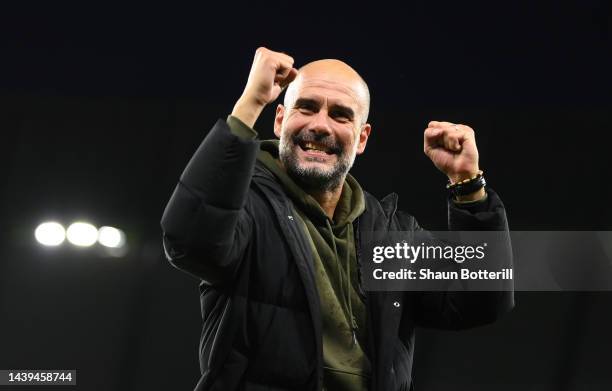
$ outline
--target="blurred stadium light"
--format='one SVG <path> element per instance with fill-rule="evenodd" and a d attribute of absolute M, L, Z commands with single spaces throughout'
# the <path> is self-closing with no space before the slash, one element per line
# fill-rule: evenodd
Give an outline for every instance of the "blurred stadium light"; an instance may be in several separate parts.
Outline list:
<path fill-rule="evenodd" d="M 98 231 L 96 227 L 91 224 L 84 222 L 75 222 L 70 225 L 67 230 L 67 238 L 69 242 L 77 246 L 83 247 L 87 247 L 91 246 L 97 242 L 98 238 Z"/>
<path fill-rule="evenodd" d="M 66 233 L 64 227 L 60 224 L 56 222 L 44 222 L 39 225 L 35 230 L 35 237 L 37 241 L 41 244 L 45 246 L 57 246 L 63 243 L 66 237 Z"/>
<path fill-rule="evenodd" d="M 53 221 L 48 221 L 39 224 L 34 233 L 38 243 L 45 246 L 60 246 L 66 239 L 72 244 L 79 247 L 89 247 L 93 246 L 98 242 L 101 246 L 96 254 L 106 257 L 124 257 L 128 252 L 126 236 L 123 230 L 110 226 L 103 226 L 98 229 L 93 225 L 89 223 L 81 221 L 73 222 L 66 230 L 61 223 Z"/>
<path fill-rule="evenodd" d="M 125 234 L 120 230 L 114 227 L 106 226 L 101 226 L 98 231 L 98 242 L 102 245 L 106 247 L 113 248 L 118 248 L 122 247 L 125 243 Z"/>

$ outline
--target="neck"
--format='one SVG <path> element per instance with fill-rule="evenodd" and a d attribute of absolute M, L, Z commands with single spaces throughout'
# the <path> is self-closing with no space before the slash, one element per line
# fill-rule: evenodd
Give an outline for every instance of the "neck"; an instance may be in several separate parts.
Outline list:
<path fill-rule="evenodd" d="M 342 184 L 331 190 L 324 190 L 320 191 L 312 190 L 306 190 L 306 192 L 316 200 L 330 220 L 333 220 L 335 209 L 337 205 L 342 192 Z M 340 183 L 344 183 L 344 179 L 343 181 Z"/>
<path fill-rule="evenodd" d="M 345 183 L 346 175 L 345 173 L 340 180 L 338 185 L 331 189 L 327 188 L 322 189 L 309 186 L 298 178 L 293 178 L 296 183 L 319 204 L 328 218 L 333 221 L 334 213 L 342 192 L 344 181 Z M 279 162 L 282 169 L 291 176 L 288 172 L 283 162 L 279 158 Z"/>

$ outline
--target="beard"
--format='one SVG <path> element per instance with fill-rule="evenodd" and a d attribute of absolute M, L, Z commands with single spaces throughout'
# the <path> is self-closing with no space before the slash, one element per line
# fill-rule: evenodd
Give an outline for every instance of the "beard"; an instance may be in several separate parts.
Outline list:
<path fill-rule="evenodd" d="M 327 191 L 335 189 L 342 185 L 343 181 L 353 164 L 356 156 L 357 141 L 353 148 L 348 148 L 340 143 L 331 136 L 326 134 L 315 134 L 304 129 L 288 136 L 284 130 L 281 134 L 279 146 L 279 158 L 288 175 L 301 187 L 305 190 L 320 191 Z M 299 160 L 296 149 L 308 142 L 314 142 L 323 147 L 331 154 L 336 155 L 336 163 L 330 167 L 315 167 L 303 165 Z M 308 161 L 321 161 L 313 157 Z"/>

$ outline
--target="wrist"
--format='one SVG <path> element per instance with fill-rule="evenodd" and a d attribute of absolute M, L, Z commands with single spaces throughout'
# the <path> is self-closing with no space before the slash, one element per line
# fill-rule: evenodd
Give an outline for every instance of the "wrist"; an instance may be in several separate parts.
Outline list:
<path fill-rule="evenodd" d="M 455 201 L 463 202 L 478 201 L 484 199 L 486 195 L 486 191 L 485 191 L 484 187 L 477 191 L 466 195 L 457 195 L 454 197 Z"/>
<path fill-rule="evenodd" d="M 449 181 L 446 187 L 456 201 L 463 202 L 477 201 L 482 199 L 486 196 L 486 192 L 484 188 L 487 185 L 482 171 L 479 169 L 477 173 L 470 177 L 459 179 L 462 176 L 453 176 L 449 175 Z"/>
<path fill-rule="evenodd" d="M 240 97 L 234 106 L 231 115 L 239 119 L 246 125 L 251 128 L 253 128 L 259 116 L 263 110 L 264 106 L 254 101 L 244 97 Z"/>
<path fill-rule="evenodd" d="M 476 170 L 470 171 L 460 172 L 451 174 L 447 174 L 447 176 L 451 184 L 455 184 L 475 177 L 482 172 L 478 169 L 474 169 Z"/>

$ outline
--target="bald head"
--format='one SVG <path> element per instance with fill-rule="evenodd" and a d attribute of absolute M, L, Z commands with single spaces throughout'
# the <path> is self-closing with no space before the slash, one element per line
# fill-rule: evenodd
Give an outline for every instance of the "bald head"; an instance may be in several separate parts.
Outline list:
<path fill-rule="evenodd" d="M 343 89 L 349 94 L 355 98 L 359 105 L 360 109 L 360 125 L 365 124 L 368 118 L 370 102 L 370 96 L 368 86 L 361 76 L 351 67 L 347 64 L 337 59 L 323 59 L 308 63 L 300 68 L 296 78 L 287 88 L 284 99 L 284 106 L 288 108 L 293 106 L 300 90 L 307 85 L 331 85 Z"/>

